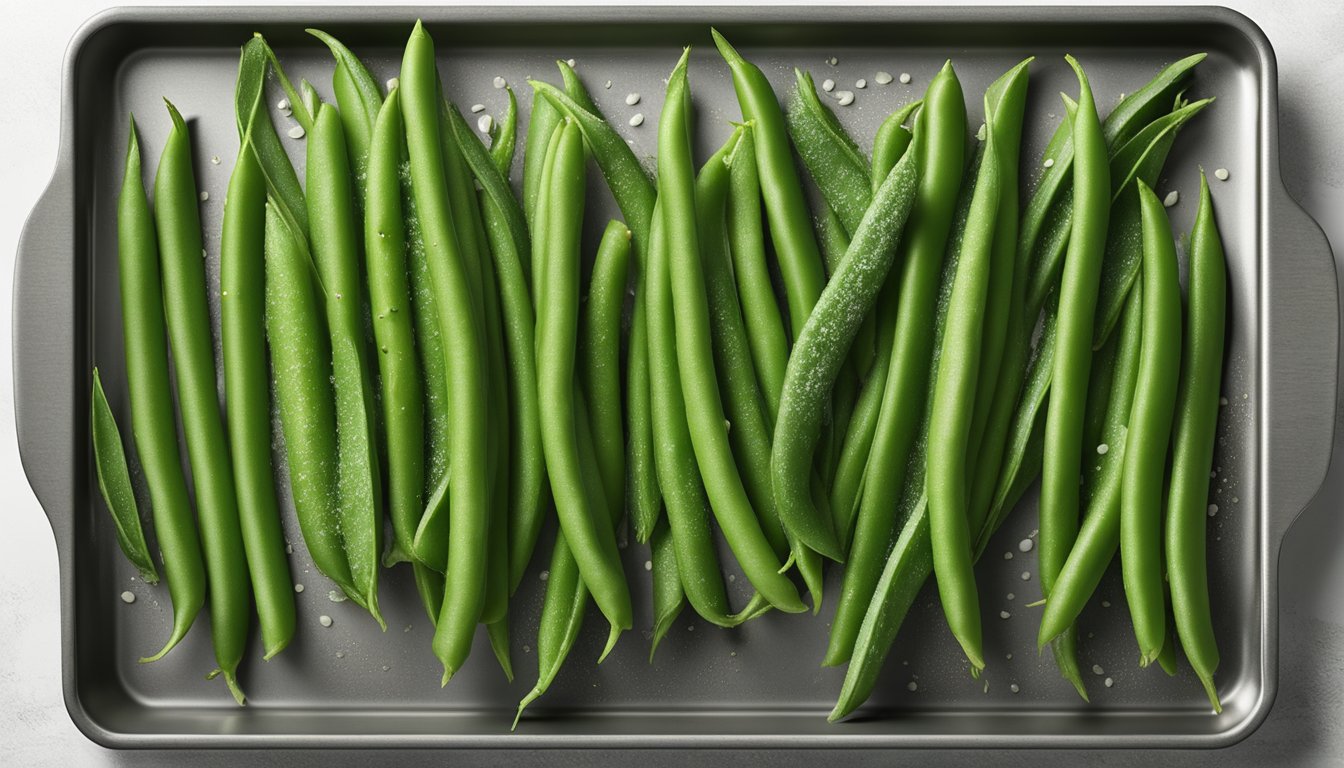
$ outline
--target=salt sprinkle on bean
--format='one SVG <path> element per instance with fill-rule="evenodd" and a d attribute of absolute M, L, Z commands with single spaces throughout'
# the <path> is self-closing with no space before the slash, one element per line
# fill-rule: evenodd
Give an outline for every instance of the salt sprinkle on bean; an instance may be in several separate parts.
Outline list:
<path fill-rule="evenodd" d="M 1109 445 L 1105 443 L 1102 443 L 1097 446 L 1096 451 L 1099 455 L 1106 455 L 1109 451 Z"/>
<path fill-rule="evenodd" d="M 1053 158 L 1046 158 L 1043 163 L 1043 167 L 1047 169 L 1054 167 L 1055 162 Z"/>

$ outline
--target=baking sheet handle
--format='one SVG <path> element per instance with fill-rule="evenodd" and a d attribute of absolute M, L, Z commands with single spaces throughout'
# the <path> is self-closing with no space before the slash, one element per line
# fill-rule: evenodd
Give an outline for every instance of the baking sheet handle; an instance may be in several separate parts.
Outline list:
<path fill-rule="evenodd" d="M 1319 225 L 1275 182 L 1270 196 L 1266 233 L 1270 263 L 1266 271 L 1266 353 L 1264 410 L 1268 440 L 1265 464 L 1272 542 L 1279 543 L 1286 530 L 1321 488 L 1331 460 L 1337 405 L 1340 312 L 1336 268 L 1330 245 Z"/>
<path fill-rule="evenodd" d="M 86 434 L 87 406 L 80 409 L 78 393 L 88 392 L 87 373 L 74 371 L 76 324 L 86 315 L 76 310 L 74 199 L 68 168 L 60 167 L 30 214 L 23 229 L 16 259 L 13 302 L 13 367 L 16 429 L 21 459 L 29 482 L 48 516 L 59 543 L 64 542 L 69 531 L 74 472 L 83 454 L 74 450 L 74 434 Z"/>

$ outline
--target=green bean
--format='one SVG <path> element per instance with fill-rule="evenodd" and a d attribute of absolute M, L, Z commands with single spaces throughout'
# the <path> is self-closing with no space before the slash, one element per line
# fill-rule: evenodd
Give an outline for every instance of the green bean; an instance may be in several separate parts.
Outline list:
<path fill-rule="evenodd" d="M 1162 491 L 1179 378 L 1181 347 L 1181 299 L 1175 249 L 1163 205 L 1148 186 L 1139 181 L 1138 188 L 1142 208 L 1144 239 L 1144 297 L 1143 339 L 1138 377 L 1130 418 L 1121 484 L 1121 563 L 1126 596 L 1144 667 L 1156 658 L 1164 642 L 1165 618 L 1162 542 Z"/>
<path fill-rule="evenodd" d="M 760 181 L 756 158 L 755 123 L 746 122 L 734 153 L 730 169 L 730 192 L 727 199 L 727 218 L 732 266 L 748 338 L 753 367 L 771 421 L 777 416 L 788 354 L 788 339 L 767 266 L 762 216 Z"/>
<path fill-rule="evenodd" d="M 1066 57 L 1080 83 L 1080 95 L 1072 130 L 1074 147 L 1072 231 L 1060 284 L 1057 325 L 1045 433 L 1040 510 L 1040 552 L 1038 561 L 1043 593 L 1047 600 L 1077 535 L 1082 422 L 1091 360 L 1092 323 L 1101 262 L 1104 253 L 1110 200 L 1110 185 L 1105 142 L 1087 78 L 1073 57 Z M 1061 668 L 1067 676 L 1073 675 L 1072 632 L 1066 636 Z"/>
<path fill-rule="evenodd" d="M 510 646 L 509 627 L 507 618 L 486 625 L 487 637 L 493 652 L 508 682 L 512 682 L 514 678 L 510 653 Z"/>
<path fill-rule="evenodd" d="M 612 531 L 593 504 L 601 490 L 586 487 L 575 442 L 574 411 L 575 343 L 577 339 L 579 251 L 584 192 L 583 141 L 579 128 L 569 119 L 563 120 L 555 149 L 553 176 L 549 188 L 543 191 L 549 206 L 538 241 L 544 261 L 538 265 L 538 356 L 547 362 L 539 367 L 538 396 L 550 406 L 542 415 L 543 445 L 557 512 L 584 581 L 615 632 L 631 627 L 630 599 Z"/>
<path fill-rule="evenodd" d="M 334 105 L 320 104 L 308 140 L 307 203 L 312 229 L 312 254 L 324 289 L 327 322 L 331 340 L 333 379 L 336 399 L 338 476 L 342 536 L 354 584 L 371 616 L 385 629 L 378 605 L 377 589 L 382 527 L 381 494 L 373 418 L 372 380 L 365 352 L 364 322 L 361 305 L 362 287 L 358 272 L 360 236 L 356 227 L 347 151 L 339 115 Z"/>
<path fill-rule="evenodd" d="M 221 340 L 225 387 L 227 433 L 235 471 L 234 480 L 240 528 L 267 660 L 283 650 L 292 639 L 296 623 L 293 584 L 286 552 L 271 463 L 271 411 L 265 335 L 265 184 L 258 163 L 244 138 L 230 182 L 224 209 L 221 243 Z"/>
<path fill-rule="evenodd" d="M 401 79 L 402 106 L 407 134 L 412 185 L 421 222 L 440 326 L 456 330 L 441 336 L 444 358 L 455 361 L 449 372 L 448 393 L 452 419 L 450 443 L 452 482 L 448 492 L 451 510 L 447 572 L 448 585 L 433 639 L 434 651 L 444 665 L 444 685 L 466 660 L 484 599 L 485 560 L 481 545 L 488 534 L 489 511 L 488 500 L 489 479 L 485 465 L 487 424 L 486 359 L 482 349 L 484 335 L 472 310 L 471 288 L 448 203 L 440 129 L 440 107 L 433 42 L 418 22 L 406 46 Z"/>
<path fill-rule="evenodd" d="M 736 463 L 740 467 L 745 490 L 755 510 L 763 531 L 777 557 L 786 558 L 790 548 L 774 506 L 770 475 L 771 427 L 750 355 L 747 332 L 733 277 L 726 220 L 732 166 L 739 162 L 754 162 L 750 155 L 738 157 L 747 128 L 738 127 L 723 146 L 703 166 L 696 180 L 697 224 L 711 335 L 713 360 L 724 402 L 726 420 L 730 425 L 728 437 Z"/>
<path fill-rule="evenodd" d="M 772 470 L 776 500 L 785 527 L 811 548 L 835 560 L 840 557 L 839 546 L 830 518 L 819 519 L 807 488 L 807 471 L 821 424 L 822 406 L 859 324 L 873 305 L 895 257 L 902 230 L 915 202 L 918 173 L 913 153 L 907 153 L 878 191 L 841 264 L 827 286 L 822 307 L 799 336 L 788 365 L 772 456 Z M 948 79 L 945 75 L 936 82 L 945 83 Z"/>
<path fill-rule="evenodd" d="M 717 30 L 711 29 L 715 44 L 731 70 L 743 120 L 755 122 L 758 172 L 772 241 L 776 251 L 785 288 L 790 320 L 795 339 L 799 337 L 826 283 L 816 241 L 811 230 L 802 188 L 791 156 L 784 118 L 774 93 L 761 70 L 742 57 Z M 835 547 L 824 547 L 820 549 L 835 551 Z"/>
<path fill-rule="evenodd" d="M 149 584 L 158 584 L 159 576 L 146 543 L 120 433 L 103 389 L 98 370 L 94 367 L 90 423 L 95 464 L 100 492 L 113 521 L 119 546 L 124 555 L 136 568 L 142 580 Z"/>
<path fill-rule="evenodd" d="M 202 552 L 180 460 L 168 363 L 162 284 L 154 220 L 141 178 L 141 159 L 135 123 L 132 117 L 117 216 L 118 259 L 125 363 L 131 412 L 132 436 L 149 491 L 154 529 L 172 606 L 173 626 L 167 642 L 157 653 L 141 659 L 142 663 L 161 659 L 186 635 L 204 603 L 206 578 Z"/>
<path fill-rule="evenodd" d="M 627 465 L 629 473 L 630 509 L 636 541 L 647 541 L 661 512 L 662 503 L 653 442 L 653 419 L 651 403 L 651 365 L 648 359 L 649 337 L 647 326 L 647 274 L 656 188 L 628 145 L 599 114 L 585 108 L 571 96 L 549 84 L 530 81 L 535 90 L 564 114 L 576 121 L 632 233 L 633 266 L 635 289 L 628 344 L 629 350 L 626 375 Z"/>
<path fill-rule="evenodd" d="M 288 81 L 263 38 L 258 33 L 243 46 L 240 57 L 239 70 L 235 91 L 235 114 L 239 136 L 243 137 L 257 159 L 262 173 L 266 180 L 267 193 L 272 200 L 277 213 L 283 218 L 306 257 L 309 226 L 303 191 L 296 173 L 270 119 L 265 100 L 266 76 L 269 62 L 275 63 L 275 72 L 288 88 Z M 304 112 L 302 105 L 294 106 L 294 115 L 306 131 L 311 131 L 311 121 Z"/>
<path fill-rule="evenodd" d="M 366 177 L 376 124 L 383 102 L 381 90 L 364 63 L 337 39 L 321 30 L 311 29 L 304 30 L 327 45 L 336 61 L 332 84 L 347 142 L 350 165 L 360 193 L 359 202 L 363 204 Z"/>
<path fill-rule="evenodd" d="M 693 448 L 712 508 L 726 539 L 753 586 L 777 608 L 791 613 L 806 610 L 792 582 L 780 572 L 782 567 L 755 514 L 732 455 L 713 359 L 709 316 L 696 215 L 696 194 L 690 137 L 687 73 L 688 47 L 671 74 L 659 126 L 659 202 L 669 248 L 677 358 L 684 395 L 692 405 L 686 409 Z"/>
<path fill-rule="evenodd" d="M 653 627 L 648 661 L 652 663 L 656 649 L 684 608 L 686 601 L 679 574 L 672 535 L 665 519 L 660 520 L 651 537 Z"/>
<path fill-rule="evenodd" d="M 1167 565 L 1173 613 L 1182 648 L 1205 689 L 1215 712 L 1221 712 L 1221 705 L 1213 678 L 1219 659 L 1209 606 L 1205 542 L 1208 489 L 1206 474 L 1212 464 L 1224 348 L 1227 269 L 1207 181 L 1201 172 L 1200 203 L 1190 241 L 1188 316 L 1183 347 L 1182 377 L 1178 394 L 1172 453 L 1172 467 L 1165 537 Z"/>
<path fill-rule="evenodd" d="M 834 114 L 818 98 L 811 75 L 795 68 L 796 86 L 785 114 L 789 135 L 829 207 L 834 211 L 848 235 L 856 230 L 876 191 L 871 183 L 871 171 L 869 161 L 840 125 Z"/>
<path fill-rule="evenodd" d="M 625 497 L 625 445 L 622 422 L 620 354 L 621 314 L 623 309 L 630 248 L 630 232 L 621 221 L 612 220 L 606 227 L 594 262 L 588 296 L 584 309 L 582 342 L 579 352 L 581 362 L 579 376 L 587 393 L 594 444 L 603 481 L 603 491 L 608 508 L 623 510 Z"/>
<path fill-rule="evenodd" d="M 831 489 L 830 498 L 837 534 L 844 550 L 849 551 L 865 468 L 876 428 L 891 356 L 899 287 L 890 280 L 879 297 L 877 308 L 871 317 L 874 322 L 874 356 L 858 393 L 848 427 L 843 436 Z M 874 144 L 872 170 L 872 185 L 875 192 L 912 142 L 912 133 L 902 125 L 923 102 L 917 101 L 892 113 L 879 128 Z"/>
<path fill-rule="evenodd" d="M 554 132 L 562 117 L 562 113 L 538 89 L 533 81 L 534 91 L 523 157 L 523 206 L 530 230 L 534 233 L 538 231 L 535 215 L 538 201 L 541 191 L 541 180 L 545 152 Z"/>
<path fill-rule="evenodd" d="M 1093 482 L 1087 511 L 1077 538 L 1057 579 L 1050 599 L 1046 601 L 1038 634 L 1038 644 L 1041 648 L 1074 624 L 1091 597 L 1119 547 L 1121 480 L 1126 448 L 1126 436 L 1138 374 L 1143 322 L 1143 285 L 1137 283 L 1130 295 L 1115 342 L 1115 363 L 1111 386 L 1105 398 L 1105 419 L 1099 444 L 1093 445 Z M 1104 453 L 1098 453 L 1096 445 L 1106 445 Z"/>
<path fill-rule="evenodd" d="M 516 97 L 512 88 L 506 85 L 505 91 L 509 100 L 504 119 L 498 122 L 492 122 L 490 154 L 501 177 L 507 180 L 510 176 L 516 149 L 518 110 Z"/>
<path fill-rule="evenodd" d="M 272 197 L 268 200 L 265 226 L 267 333 L 276 401 L 284 437 L 291 492 L 302 535 L 315 565 L 357 604 L 363 597 L 354 587 L 347 558 L 341 541 L 336 460 L 337 450 L 335 406 L 331 383 L 330 340 L 325 328 L 313 267 Z"/>
<path fill-rule="evenodd" d="M 394 535 L 386 560 L 391 563 L 410 561 L 414 535 L 422 512 L 425 479 L 423 459 L 424 430 L 422 381 L 416 361 L 407 274 L 406 247 L 400 192 L 399 168 L 403 135 L 399 94 L 394 87 L 380 111 L 373 131 L 368 161 L 364 235 L 370 303 L 374 315 L 373 330 L 377 345 L 388 460 L 388 504 Z"/>
<path fill-rule="evenodd" d="M 194 483 L 210 598 L 211 625 L 218 670 L 210 676 L 222 675 L 233 697 L 242 705 L 244 697 L 235 677 L 246 643 L 248 620 L 247 570 L 227 442 L 218 407 L 218 393 L 210 326 L 198 202 L 187 125 L 173 105 L 165 101 L 173 123 L 155 177 L 155 222 L 158 236 L 166 324 L 173 357 L 180 412 Z"/>
<path fill-rule="evenodd" d="M 972 569 L 967 490 L 967 458 L 982 358 L 988 353 L 983 346 L 991 273 L 996 269 L 994 249 L 1000 190 L 999 164 L 995 119 L 989 99 L 985 98 L 986 128 L 983 152 L 950 299 L 937 378 L 930 397 L 931 431 L 941 438 L 929 443 L 926 489 L 936 578 L 945 618 L 971 664 L 974 677 L 984 668 L 978 595 Z"/>
<path fill-rule="evenodd" d="M 709 520 L 708 506 L 690 436 L 675 344 L 675 325 L 667 240 L 662 234 L 661 202 L 656 208 L 649 243 L 647 283 L 648 332 L 651 398 L 660 405 L 652 411 L 656 468 L 678 571 L 686 599 L 703 619 L 720 627 L 737 626 L 751 610 L 750 605 L 739 614 L 729 614 L 728 601 Z"/>

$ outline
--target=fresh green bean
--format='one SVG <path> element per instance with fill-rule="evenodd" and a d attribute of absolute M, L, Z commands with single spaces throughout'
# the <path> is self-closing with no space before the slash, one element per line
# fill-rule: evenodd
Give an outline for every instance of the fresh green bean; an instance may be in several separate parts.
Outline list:
<path fill-rule="evenodd" d="M 985 98 L 986 128 L 983 152 L 949 302 L 937 376 L 930 398 L 931 431 L 941 438 L 929 442 L 926 487 L 935 573 L 944 613 L 951 630 L 971 664 L 974 677 L 984 668 L 979 603 L 971 562 L 967 456 L 982 359 L 988 351 L 983 347 L 991 273 L 995 270 L 994 245 L 1001 184 L 995 118 L 990 100 Z"/>
<path fill-rule="evenodd" d="M 801 612 L 805 609 L 792 582 L 782 572 L 781 563 L 764 534 L 733 459 L 713 359 L 710 324 L 696 215 L 696 195 L 690 136 L 690 104 L 686 67 L 690 48 L 686 49 L 671 75 L 659 125 L 659 202 L 668 243 L 675 323 L 676 350 L 684 395 L 692 405 L 686 409 L 692 444 L 713 512 L 723 533 L 752 585 L 776 607 L 785 612 Z"/>
<path fill-rule="evenodd" d="M 140 660 L 147 663 L 164 657 L 186 635 L 204 603 L 206 578 L 204 563 L 178 447 L 168 361 L 162 283 L 154 220 L 142 181 L 141 160 L 136 128 L 132 117 L 117 216 L 118 259 L 125 363 L 131 412 L 132 435 L 149 491 L 155 534 L 172 605 L 173 625 L 169 638 L 160 651 Z"/>
<path fill-rule="evenodd" d="M 790 138 L 830 209 L 834 211 L 848 235 L 856 230 L 876 191 L 871 182 L 870 162 L 840 125 L 833 112 L 821 102 L 817 95 L 810 73 L 794 69 L 796 84 L 785 115 Z"/>
<path fill-rule="evenodd" d="M 826 283 L 817 244 L 811 229 L 802 187 L 793 163 L 784 119 L 778 101 L 768 81 L 759 68 L 742 57 L 717 30 L 711 29 L 715 44 L 731 71 L 743 119 L 755 123 L 758 172 L 772 241 L 778 258 L 785 289 L 790 320 L 795 339 L 799 337 Z M 813 533 L 803 537 L 805 544 L 820 543 L 822 549 L 836 553 L 836 546 L 827 547 L 825 535 Z M 807 542 L 808 537 L 821 537 L 821 542 Z"/>
<path fill-rule="evenodd" d="M 1044 598 L 1048 599 L 1056 578 L 1077 536 L 1082 422 L 1090 370 L 1094 307 L 1105 245 L 1110 203 L 1110 184 L 1106 145 L 1088 80 L 1080 65 L 1071 57 L 1066 57 L 1080 83 L 1080 94 L 1072 129 L 1074 149 L 1072 230 L 1060 285 L 1052 379 L 1045 419 L 1044 457 L 1040 511 L 1040 540 L 1038 564 Z M 1074 676 L 1073 632 L 1068 633 L 1056 656 L 1066 677 Z"/>
<path fill-rule="evenodd" d="M 523 158 L 523 206 L 530 230 L 534 233 L 538 231 L 535 215 L 541 188 L 541 179 L 546 149 L 562 117 L 561 111 L 537 88 L 535 82 L 531 80 L 534 90 Z"/>
<path fill-rule="evenodd" d="M 230 182 L 223 215 L 220 267 L 221 309 L 221 339 L 226 401 L 225 417 L 233 464 L 238 516 L 266 658 L 271 658 L 289 645 L 295 630 L 295 601 L 271 466 L 271 411 L 265 335 L 265 232 L 266 189 L 260 166 L 244 138 Z"/>
<path fill-rule="evenodd" d="M 338 482 L 341 516 L 341 533 L 355 587 L 361 594 L 362 602 L 382 628 L 386 628 L 378 606 L 377 590 L 382 528 L 381 490 L 373 415 L 372 379 L 366 355 L 361 296 L 363 290 L 358 272 L 360 253 L 347 151 L 337 107 L 320 103 L 308 141 L 306 202 L 312 227 L 312 254 L 323 286 L 328 329 L 331 339 L 333 379 L 336 397 Z"/>
<path fill-rule="evenodd" d="M 905 126 L 909 119 L 924 104 L 922 99 L 910 103 L 892 112 L 879 127 L 873 142 L 870 185 L 875 193 L 908 148 L 914 136 Z"/>
<path fill-rule="evenodd" d="M 730 425 L 728 438 L 746 490 L 767 539 L 778 558 L 787 558 L 790 547 L 775 509 L 770 477 L 771 427 L 750 355 L 747 332 L 734 284 L 726 223 L 731 167 L 738 162 L 754 162 L 754 158 L 737 155 L 748 129 L 738 126 L 721 149 L 714 153 L 701 169 L 696 180 L 697 222 L 715 368 L 724 402 L 726 420 Z"/>
<path fill-rule="evenodd" d="M 136 568 L 142 580 L 149 584 L 158 584 L 159 576 L 146 543 L 120 433 L 103 389 L 97 367 L 93 371 L 91 414 L 90 422 L 95 465 L 100 492 L 113 520 L 119 546 L 125 556 Z"/>
<path fill-rule="evenodd" d="M 771 422 L 777 416 L 788 355 L 788 338 L 768 271 L 762 218 L 761 191 L 756 156 L 755 124 L 747 121 L 744 125 L 730 167 L 730 190 L 727 200 L 727 214 L 729 249 L 754 370 Z"/>
<path fill-rule="evenodd" d="M 335 406 L 331 383 L 330 341 L 325 326 L 313 267 L 272 196 L 268 201 L 265 229 L 267 333 L 275 395 L 284 437 L 291 492 L 302 535 L 315 565 L 357 603 L 363 598 L 353 584 L 348 561 L 341 541 L 336 460 L 337 450 Z"/>
<path fill-rule="evenodd" d="M 627 466 L 629 473 L 630 509 L 636 541 L 647 541 L 661 512 L 662 503 L 653 442 L 653 420 L 651 400 L 651 365 L 648 359 L 649 337 L 647 326 L 647 274 L 656 188 L 630 147 L 600 114 L 587 109 L 568 94 L 546 83 L 531 81 L 533 88 L 564 114 L 576 121 L 631 231 L 635 290 L 629 335 L 629 351 L 626 376 Z"/>
<path fill-rule="evenodd" d="M 309 28 L 307 32 L 328 46 L 336 62 L 332 80 L 333 89 L 347 142 L 350 166 L 358 183 L 359 203 L 363 206 L 366 177 L 376 124 L 383 102 L 382 92 L 364 63 L 337 39 L 321 30 Z"/>
<path fill-rule="evenodd" d="M 625 497 L 625 443 L 623 431 L 621 403 L 620 336 L 630 249 L 630 231 L 622 222 L 613 220 L 606 226 L 594 263 L 589 291 L 584 311 L 579 375 L 587 394 L 595 448 L 603 481 L 603 490 L 608 509 L 623 509 Z"/>
<path fill-rule="evenodd" d="M 209 590 L 212 634 L 218 670 L 210 676 L 222 675 L 233 697 L 242 705 L 244 697 L 236 682 L 236 669 L 245 649 L 248 624 L 247 569 L 227 441 L 218 406 L 218 388 L 211 336 L 197 192 L 191 159 L 190 140 L 186 123 L 173 105 L 166 102 L 173 123 L 155 177 L 155 216 L 162 273 L 165 316 L 174 367 L 183 432 L 192 469 Z"/>
<path fill-rule="evenodd" d="M 512 88 L 506 85 L 505 90 L 508 100 L 504 120 L 492 122 L 490 154 L 501 177 L 507 180 L 510 176 L 516 149 L 518 110 L 516 97 Z"/>
<path fill-rule="evenodd" d="M 1143 339 L 1138 377 L 1129 423 L 1121 486 L 1121 563 L 1126 596 L 1144 667 L 1156 659 L 1165 640 L 1165 607 L 1162 544 L 1162 498 L 1164 477 L 1178 386 L 1181 352 L 1181 298 L 1175 248 L 1164 206 L 1148 186 L 1140 181 L 1138 187 L 1142 210 L 1144 239 L 1144 296 Z"/>
<path fill-rule="evenodd" d="M 539 244 L 544 261 L 538 265 L 538 357 L 547 363 L 539 367 L 538 396 L 550 406 L 542 415 L 544 450 L 557 512 L 584 581 L 615 632 L 631 627 L 630 599 L 612 531 L 593 504 L 594 497 L 600 499 L 600 489 L 586 488 L 575 442 L 574 411 L 575 344 L 577 339 L 579 254 L 585 178 L 582 133 L 567 117 L 559 128 L 550 187 L 544 191 L 549 209 L 544 216 Z"/>
<path fill-rule="evenodd" d="M 1106 447 L 1101 454 L 1093 447 L 1094 460 L 1089 461 L 1095 468 L 1088 507 L 1078 537 L 1067 558 L 1044 609 L 1038 634 L 1038 646 L 1042 648 L 1073 625 L 1091 597 L 1119 547 L 1121 479 L 1126 449 L 1126 436 L 1138 374 L 1143 322 L 1143 285 L 1138 283 L 1130 294 L 1115 342 L 1115 363 L 1111 386 L 1106 396 L 1105 419 L 1099 444 Z"/>
<path fill-rule="evenodd" d="M 444 358 L 454 360 L 449 372 L 448 393 L 452 419 L 450 440 L 452 481 L 449 491 L 451 510 L 447 572 L 448 583 L 433 642 L 435 652 L 444 665 L 444 685 L 466 660 L 484 599 L 485 560 L 481 545 L 488 535 L 489 510 L 488 501 L 489 478 L 485 464 L 487 427 L 486 360 L 482 347 L 484 335 L 473 312 L 470 283 L 448 205 L 442 145 L 437 134 L 440 129 L 440 106 L 433 42 L 418 22 L 407 44 L 401 75 L 402 108 L 407 134 L 412 185 L 422 228 L 441 327 L 456 329 L 441 336 Z"/>
<path fill-rule="evenodd" d="M 1191 237 L 1190 250 L 1188 315 L 1183 348 L 1182 376 L 1178 396 L 1172 453 L 1173 458 L 1165 537 L 1167 566 L 1173 613 L 1182 648 L 1205 689 L 1215 712 L 1222 710 L 1213 677 L 1220 660 L 1210 614 L 1206 558 L 1206 507 L 1209 486 L 1205 476 L 1211 466 L 1216 429 L 1226 319 L 1227 268 L 1207 182 L 1201 171 L 1200 203 Z"/>
<path fill-rule="evenodd" d="M 270 119 L 265 99 L 268 64 L 274 62 L 277 75 L 288 88 L 288 80 L 264 39 L 258 33 L 242 47 L 235 93 L 235 114 L 239 136 L 243 137 L 257 159 L 276 213 L 283 218 L 306 258 L 309 227 L 303 190 L 287 153 Z M 306 131 L 311 130 L 311 120 L 304 111 L 302 105 L 294 106 L 294 117 Z"/>

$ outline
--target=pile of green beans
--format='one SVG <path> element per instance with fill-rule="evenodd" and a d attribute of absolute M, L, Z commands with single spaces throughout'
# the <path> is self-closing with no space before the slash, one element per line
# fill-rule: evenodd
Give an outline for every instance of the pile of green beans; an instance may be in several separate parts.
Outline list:
<path fill-rule="evenodd" d="M 323 30 L 308 30 L 332 55 L 331 103 L 304 79 L 296 87 L 259 34 L 242 45 L 234 103 L 239 146 L 224 207 L 217 288 L 208 269 L 187 122 L 173 105 L 151 200 L 144 187 L 136 125 L 131 121 L 117 221 L 126 394 L 153 527 L 143 527 L 109 371 L 92 372 L 90 435 L 98 483 L 121 549 L 146 583 L 166 582 L 173 611 L 164 657 L 208 604 L 217 667 L 239 705 L 245 701 L 237 676 L 255 611 L 263 658 L 272 660 L 298 636 L 293 568 L 281 520 L 287 492 L 311 564 L 382 626 L 381 569 L 409 565 L 446 684 L 467 663 L 478 626 L 510 682 L 521 603 L 514 601 L 549 520 L 555 529 L 536 632 L 536 677 L 513 723 L 561 677 L 593 603 L 609 627 L 599 663 L 645 615 L 649 661 L 687 605 L 708 623 L 729 630 L 768 612 L 819 612 L 827 567 L 841 583 L 822 665 L 848 665 L 833 721 L 863 706 L 910 607 L 933 575 L 945 618 L 974 677 L 988 666 L 974 566 L 1020 497 L 1041 479 L 1039 567 L 1044 607 L 1037 637 L 1084 699 L 1077 622 L 1117 552 L 1140 661 L 1173 672 L 1180 648 L 1220 712 L 1205 529 L 1225 340 L 1228 269 L 1205 180 L 1188 250 L 1188 299 L 1183 310 L 1177 247 L 1155 186 L 1182 127 L 1212 102 L 1183 97 L 1201 53 L 1171 64 L 1102 119 L 1083 66 L 1066 56 L 1078 82 L 1025 207 L 1018 198 L 1031 57 L 1010 69 L 984 92 L 978 133 L 951 60 L 931 80 L 923 96 L 892 111 L 869 144 L 859 142 L 800 69 L 784 108 L 767 75 L 712 29 L 742 115 L 700 165 L 687 47 L 667 77 L 652 174 L 604 114 L 571 63 L 558 62 L 558 85 L 536 80 L 526 127 L 511 88 L 501 123 L 475 132 L 450 98 L 429 32 L 417 22 L 386 89 L 353 51 Z M 304 175 L 297 174 L 270 116 L 265 81 L 274 73 L 306 138 Z M 587 160 L 593 159 L 620 212 L 590 244 Z M 731 594 L 716 539 L 721 536 L 746 581 Z M 647 552 L 647 583 L 628 571 L 626 535 Z M 277 485 L 271 445 L 279 437 L 288 483 Z M 509 180 L 521 139 L 521 192 Z M 180 460 L 177 407 L 191 473 Z M 209 321 L 212 292 L 221 311 L 218 330 Z"/>

